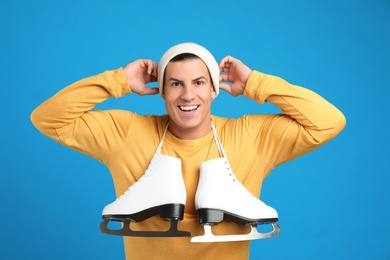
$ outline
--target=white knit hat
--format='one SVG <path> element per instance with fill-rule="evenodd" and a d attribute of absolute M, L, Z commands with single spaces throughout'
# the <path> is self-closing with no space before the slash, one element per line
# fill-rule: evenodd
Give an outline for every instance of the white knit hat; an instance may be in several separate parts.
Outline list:
<path fill-rule="evenodd" d="M 212 54 L 205 48 L 197 44 L 189 42 L 177 44 L 166 51 L 162 57 L 159 63 L 158 68 L 158 86 L 160 95 L 162 95 L 164 76 L 165 69 L 168 64 L 172 59 L 178 55 L 182 54 L 187 53 L 193 54 L 199 57 L 207 66 L 210 73 L 216 95 L 217 96 L 219 92 L 219 79 L 220 71 L 219 66 Z"/>

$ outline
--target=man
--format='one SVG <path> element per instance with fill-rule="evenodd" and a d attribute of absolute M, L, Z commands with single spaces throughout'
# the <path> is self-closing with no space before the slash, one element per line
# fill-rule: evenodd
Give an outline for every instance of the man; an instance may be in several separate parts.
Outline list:
<path fill-rule="evenodd" d="M 158 191 L 167 185 L 164 177 L 166 165 L 178 173 L 179 180 L 170 199 L 157 204 L 175 207 L 185 204 L 183 216 L 173 214 L 176 209 L 169 208 L 168 220 L 180 219 L 179 229 L 194 236 L 202 236 L 204 232 L 200 222 L 218 224 L 203 218 L 213 217 L 210 212 L 201 211 L 205 205 L 214 203 L 212 209 L 222 203 L 220 210 L 224 211 L 228 207 L 233 207 L 240 220 L 249 218 L 252 200 L 240 194 L 246 190 L 258 198 L 260 193 L 262 182 L 274 167 L 313 150 L 336 136 L 345 127 L 345 118 L 340 111 L 314 92 L 288 83 L 280 78 L 253 71 L 240 61 L 232 57 L 225 57 L 218 65 L 210 53 L 201 46 L 191 43 L 183 43 L 170 48 L 163 56 L 159 64 L 150 60 L 137 60 L 119 69 L 105 72 L 70 85 L 42 104 L 32 113 L 32 121 L 41 132 L 61 143 L 95 158 L 106 164 L 112 175 L 118 199 L 104 209 L 103 216 L 114 220 L 127 214 L 142 221 L 130 225 L 133 232 L 150 232 L 169 229 L 169 221 L 161 220 L 165 213 L 154 214 L 152 202 L 168 195 L 168 190 L 162 197 Z M 217 259 L 222 256 L 228 256 L 232 259 L 248 259 L 249 241 L 219 243 L 190 243 L 190 237 L 158 238 L 124 236 L 126 257 L 130 259 Z M 221 89 L 234 96 L 243 95 L 260 103 L 271 102 L 284 112 L 279 115 L 245 115 L 237 119 L 222 118 L 211 115 L 211 103 Z M 112 96 L 117 98 L 130 93 L 149 95 L 160 93 L 165 101 L 167 116 L 141 116 L 133 112 L 119 110 L 97 111 L 92 108 Z M 239 188 L 225 191 L 224 187 L 229 184 L 221 179 L 220 184 L 218 175 L 209 170 L 209 163 L 220 157 L 227 165 L 224 170 Z M 212 228 L 217 236 L 246 233 L 249 227 L 224 221 Z M 253 205 L 266 212 L 265 216 L 256 218 L 260 223 L 262 219 L 273 221 L 276 211 L 257 200 Z M 150 178 L 159 178 L 160 184 L 144 188 Z M 209 192 L 207 196 L 200 194 L 206 185 L 215 187 L 215 192 Z M 203 175 L 216 179 L 211 186 L 201 179 Z M 146 87 L 148 82 L 158 81 L 158 89 Z M 139 209 L 126 212 L 126 206 Z M 197 210 L 204 215 L 199 222 Z M 218 200 L 212 194 L 220 195 Z M 151 218 L 144 210 L 151 212 Z M 160 174 L 149 175 L 153 171 Z"/>

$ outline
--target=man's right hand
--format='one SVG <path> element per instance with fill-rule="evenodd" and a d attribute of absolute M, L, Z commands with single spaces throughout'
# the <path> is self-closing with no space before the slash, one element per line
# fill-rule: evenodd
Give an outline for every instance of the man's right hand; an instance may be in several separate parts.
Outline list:
<path fill-rule="evenodd" d="M 140 95 L 154 95 L 159 93 L 158 88 L 154 87 L 147 87 L 146 84 L 152 82 L 157 82 L 157 63 L 151 60 L 147 59 L 138 59 L 126 65 L 123 69 L 126 78 L 129 84 L 131 91 Z"/>

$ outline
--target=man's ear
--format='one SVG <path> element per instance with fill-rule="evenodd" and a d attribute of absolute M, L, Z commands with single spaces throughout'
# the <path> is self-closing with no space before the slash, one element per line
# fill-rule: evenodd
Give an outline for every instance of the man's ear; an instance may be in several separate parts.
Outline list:
<path fill-rule="evenodd" d="M 213 90 L 211 94 L 212 101 L 217 95 L 216 94 L 216 92 L 213 87 Z"/>
<path fill-rule="evenodd" d="M 165 100 L 165 94 L 164 87 L 163 85 L 161 93 L 161 97 Z"/>

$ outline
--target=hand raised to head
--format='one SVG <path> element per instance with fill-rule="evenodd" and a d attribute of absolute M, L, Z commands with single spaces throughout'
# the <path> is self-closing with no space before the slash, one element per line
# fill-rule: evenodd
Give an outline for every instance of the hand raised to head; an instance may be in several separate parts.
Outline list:
<path fill-rule="evenodd" d="M 152 82 L 157 82 L 157 63 L 151 60 L 147 59 L 140 59 L 132 62 L 126 65 L 123 69 L 126 78 L 130 86 L 132 92 L 136 93 L 140 95 L 151 95 L 158 94 L 159 92 L 158 88 L 154 87 L 147 87 L 146 84 Z"/>
<path fill-rule="evenodd" d="M 234 96 L 237 96 L 243 94 L 247 81 L 252 71 L 249 67 L 239 60 L 231 56 L 227 56 L 221 60 L 219 66 L 222 73 L 226 73 L 220 75 L 220 89 L 222 89 Z M 224 82 L 232 82 L 231 86 Z"/>

